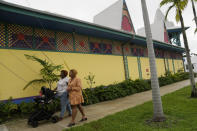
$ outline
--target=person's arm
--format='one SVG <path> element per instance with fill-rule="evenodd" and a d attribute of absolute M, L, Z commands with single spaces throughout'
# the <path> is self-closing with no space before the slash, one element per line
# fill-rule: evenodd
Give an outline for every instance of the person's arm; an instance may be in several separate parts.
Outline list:
<path fill-rule="evenodd" d="M 79 79 L 77 79 L 76 82 L 76 86 L 71 88 L 73 89 L 71 90 L 79 92 L 82 88 L 81 80 Z"/>
<path fill-rule="evenodd" d="M 71 91 L 71 87 L 69 86 L 70 80 L 68 80 L 68 86 L 67 90 L 68 92 Z"/>

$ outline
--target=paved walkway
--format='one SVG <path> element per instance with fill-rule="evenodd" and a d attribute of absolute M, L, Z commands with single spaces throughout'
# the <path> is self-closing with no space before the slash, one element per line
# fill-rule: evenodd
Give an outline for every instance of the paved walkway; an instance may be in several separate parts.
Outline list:
<path fill-rule="evenodd" d="M 116 113 L 126 109 L 131 108 L 138 105 L 142 104 L 148 101 L 152 100 L 152 94 L 151 90 L 146 92 L 138 93 L 133 95 L 118 99 L 110 101 L 108 101 L 84 107 L 86 114 L 88 118 L 88 122 L 100 119 L 108 115 Z M 6 125 L 1 125 L 0 127 L 0 131 L 33 131 L 60 131 L 63 129 L 67 128 L 67 124 L 68 124 L 71 118 L 66 117 L 65 119 L 55 124 L 54 124 L 50 122 L 43 122 L 38 124 L 40 125 L 36 128 L 32 128 L 32 127 L 27 125 L 27 120 L 22 119 L 22 120 L 13 121 L 5 124 Z M 159 89 L 162 96 L 163 95 L 173 92 L 186 86 L 190 84 L 188 79 L 184 81 L 165 86 Z M 75 120 L 79 121 L 81 118 L 81 116 L 79 112 L 78 111 L 77 119 Z M 82 123 L 77 123 L 77 125 L 80 125 L 84 123 Z M 3 127 L 2 129 L 1 126 Z M 6 128 L 7 126 L 7 130 Z"/>

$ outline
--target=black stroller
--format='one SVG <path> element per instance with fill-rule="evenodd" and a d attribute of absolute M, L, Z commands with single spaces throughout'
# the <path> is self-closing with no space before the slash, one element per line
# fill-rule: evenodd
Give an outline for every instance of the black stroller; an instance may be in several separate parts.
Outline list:
<path fill-rule="evenodd" d="M 56 93 L 53 91 L 43 86 L 42 88 L 41 86 L 40 97 L 34 99 L 34 100 L 36 103 L 36 111 L 29 117 L 28 121 L 28 125 L 30 125 L 35 128 L 36 127 L 38 126 L 38 121 L 45 120 L 50 120 L 50 118 L 52 122 L 55 123 L 58 121 L 58 116 L 53 116 L 53 114 L 57 111 L 55 110 L 49 110 L 47 105 L 52 104 L 54 102 Z"/>

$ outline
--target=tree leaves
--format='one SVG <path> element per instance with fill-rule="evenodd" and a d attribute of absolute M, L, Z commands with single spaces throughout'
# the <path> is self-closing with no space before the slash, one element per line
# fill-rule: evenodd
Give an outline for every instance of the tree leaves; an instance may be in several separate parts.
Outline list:
<path fill-rule="evenodd" d="M 171 9 L 175 8 L 176 10 L 176 14 L 175 18 L 178 23 L 180 21 L 179 10 L 180 8 L 181 12 L 185 9 L 188 4 L 188 0 L 162 0 L 160 4 L 160 8 L 161 7 L 168 4 L 172 4 L 168 9 L 165 16 L 165 19 L 167 19 L 167 17 Z"/>
<path fill-rule="evenodd" d="M 58 81 L 59 77 L 59 75 L 55 74 L 63 68 L 62 65 L 55 65 L 52 63 L 47 62 L 49 61 L 43 60 L 35 56 L 32 56 L 25 54 L 25 57 L 30 60 L 38 62 L 42 67 L 42 69 L 40 69 L 40 77 L 41 75 L 42 79 L 36 79 L 29 82 L 24 88 L 25 89 L 29 86 L 34 83 L 48 83 L 49 87 L 52 88 L 51 86 L 53 85 L 51 84 L 57 81 Z"/>
<path fill-rule="evenodd" d="M 47 82 L 43 79 L 37 79 L 30 81 L 28 84 L 27 83 L 23 89 L 24 90 L 31 85 L 35 83 L 39 84 L 44 83 L 45 83 Z"/>

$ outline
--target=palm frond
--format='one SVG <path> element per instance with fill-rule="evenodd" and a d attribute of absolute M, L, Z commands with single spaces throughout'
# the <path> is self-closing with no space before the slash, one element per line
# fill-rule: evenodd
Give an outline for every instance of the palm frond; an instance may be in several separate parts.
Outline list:
<path fill-rule="evenodd" d="M 162 0 L 160 3 L 160 7 L 161 7 L 165 5 L 170 3 L 174 3 L 173 0 Z"/>
<path fill-rule="evenodd" d="M 177 24 L 180 20 L 180 17 L 178 9 L 176 11 L 176 17 L 175 17 Z"/>
<path fill-rule="evenodd" d="M 24 88 L 25 89 L 30 85 L 34 83 L 48 83 L 50 85 L 54 82 L 58 81 L 59 77 L 60 76 L 55 74 L 60 71 L 63 68 L 62 65 L 56 65 L 53 63 L 48 62 L 47 60 L 43 60 L 35 56 L 26 55 L 25 53 L 25 56 L 26 58 L 37 62 L 41 64 L 42 68 L 40 70 L 40 76 L 42 76 L 42 79 L 37 79 L 29 82 Z"/>
<path fill-rule="evenodd" d="M 35 56 L 31 56 L 26 54 L 24 54 L 26 58 L 31 60 L 39 62 L 41 65 L 46 66 L 49 64 L 46 60 L 39 59 L 39 58 Z"/>
<path fill-rule="evenodd" d="M 24 88 L 22 89 L 24 90 L 29 86 L 32 84 L 37 83 L 38 84 L 42 83 L 46 83 L 47 82 L 43 79 L 37 79 L 33 80 L 26 84 Z"/>
<path fill-rule="evenodd" d="M 178 3 L 180 9 L 183 10 L 187 7 L 188 3 L 188 0 L 183 0 Z"/>
<path fill-rule="evenodd" d="M 173 5 L 169 7 L 167 11 L 165 16 L 165 20 L 167 20 L 167 17 L 170 10 L 174 7 L 175 7 L 175 4 L 173 4 Z"/>

